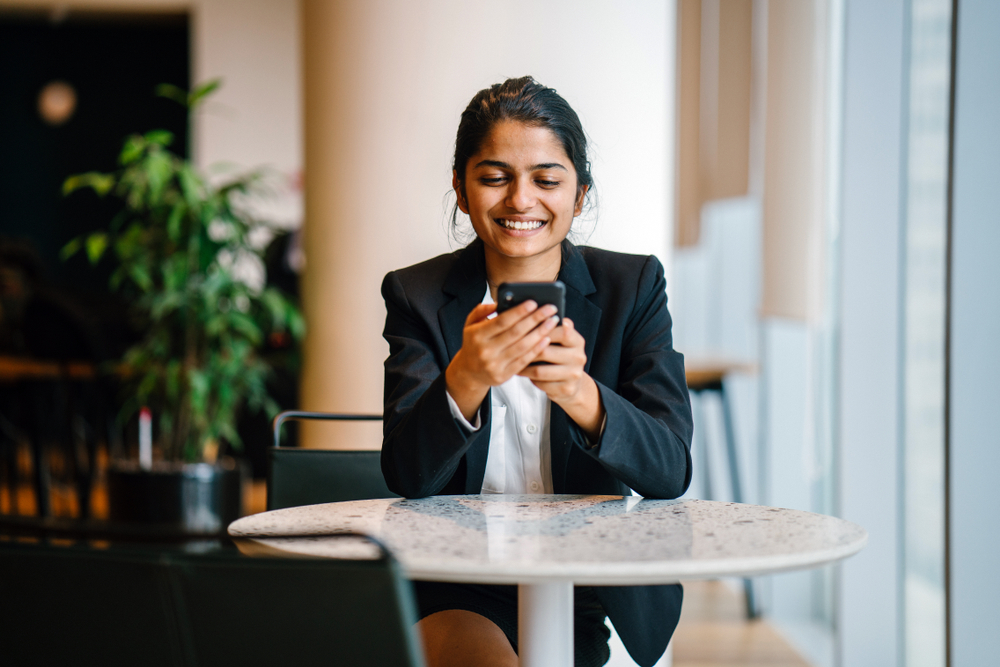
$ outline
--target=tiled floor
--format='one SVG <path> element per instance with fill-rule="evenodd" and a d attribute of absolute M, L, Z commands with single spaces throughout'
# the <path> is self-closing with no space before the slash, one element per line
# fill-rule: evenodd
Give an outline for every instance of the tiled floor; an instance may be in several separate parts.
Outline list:
<path fill-rule="evenodd" d="M 746 621 L 742 595 L 723 581 L 686 582 L 684 605 L 681 621 L 674 636 L 673 667 L 810 667 L 808 663 L 791 647 L 771 625 L 764 620 Z"/>

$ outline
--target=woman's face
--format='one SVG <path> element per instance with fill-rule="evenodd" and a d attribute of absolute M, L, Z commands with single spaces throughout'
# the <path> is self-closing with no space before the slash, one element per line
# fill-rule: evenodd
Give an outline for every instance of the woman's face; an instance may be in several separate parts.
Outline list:
<path fill-rule="evenodd" d="M 574 217 L 580 214 L 587 187 L 577 189 L 577 173 L 556 135 L 547 128 L 510 121 L 503 121 L 494 126 L 478 151 L 466 164 L 464 195 L 456 173 L 452 179 L 460 209 L 469 215 L 478 237 L 484 242 L 489 266 L 498 260 L 506 262 L 529 258 L 558 261 L 561 256 L 560 244 L 569 232 Z"/>

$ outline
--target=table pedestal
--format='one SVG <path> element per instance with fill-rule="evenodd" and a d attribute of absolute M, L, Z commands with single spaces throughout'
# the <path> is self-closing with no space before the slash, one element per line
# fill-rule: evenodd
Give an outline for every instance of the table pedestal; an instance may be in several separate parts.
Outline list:
<path fill-rule="evenodd" d="M 544 584 L 521 584 L 518 588 L 518 650 L 521 667 L 574 667 L 574 590 L 571 580 Z"/>

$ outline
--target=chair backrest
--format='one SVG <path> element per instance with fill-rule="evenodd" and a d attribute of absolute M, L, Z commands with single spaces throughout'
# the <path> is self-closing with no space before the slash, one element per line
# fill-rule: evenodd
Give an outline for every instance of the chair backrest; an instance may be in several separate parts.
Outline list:
<path fill-rule="evenodd" d="M 179 634 L 169 595 L 169 581 L 165 568 L 156 556 L 143 553 L 113 555 L 99 550 L 53 547 L 48 545 L 0 542 L 0 660 L 8 665 L 75 665 L 79 664 L 172 666 L 185 664 L 178 639 Z"/>
<path fill-rule="evenodd" d="M 176 560 L 171 570 L 186 645 L 199 665 L 328 665 L 421 667 L 424 663 L 415 624 L 417 620 L 411 584 L 402 577 L 397 563 L 387 556 L 377 560 L 361 561 L 258 558 L 222 559 L 191 557 Z"/>
<path fill-rule="evenodd" d="M 410 585 L 387 552 L 377 559 L 359 561 L 252 557 L 234 553 L 202 554 L 113 547 L 107 550 L 0 542 L 0 623 L 4 664 L 19 665 L 77 664 L 182 666 L 229 664 L 248 666 L 282 664 L 422 667 L 424 662 L 415 625 L 416 613 Z"/>
<path fill-rule="evenodd" d="M 381 415 L 355 415 L 289 411 L 279 414 L 274 421 L 274 446 L 268 451 L 267 510 L 305 505 L 350 500 L 399 497 L 388 489 L 381 471 L 380 452 L 369 450 L 326 450 L 280 447 L 280 429 L 283 422 L 290 419 L 301 420 L 377 421 L 382 419 Z"/>

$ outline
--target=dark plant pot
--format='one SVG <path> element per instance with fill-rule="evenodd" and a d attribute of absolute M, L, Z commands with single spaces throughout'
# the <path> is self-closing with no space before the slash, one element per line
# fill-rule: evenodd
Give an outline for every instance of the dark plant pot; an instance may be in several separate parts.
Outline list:
<path fill-rule="evenodd" d="M 220 464 L 156 462 L 151 469 L 142 469 L 137 462 L 121 461 L 113 463 L 108 470 L 109 513 L 111 521 L 143 524 L 174 532 L 189 534 L 213 534 L 224 533 L 228 525 L 241 515 L 243 470 L 235 461 L 229 460 Z"/>

